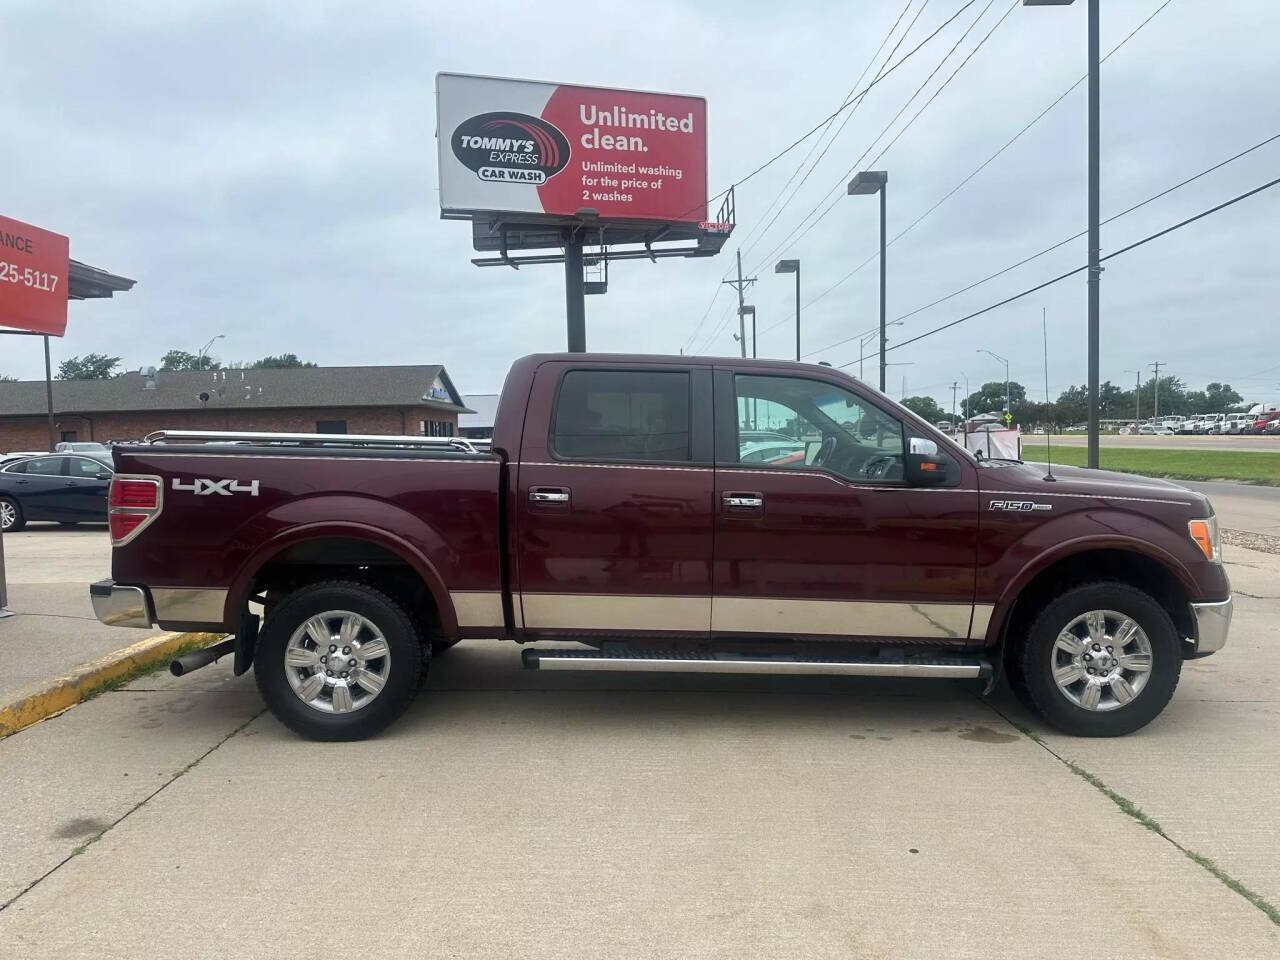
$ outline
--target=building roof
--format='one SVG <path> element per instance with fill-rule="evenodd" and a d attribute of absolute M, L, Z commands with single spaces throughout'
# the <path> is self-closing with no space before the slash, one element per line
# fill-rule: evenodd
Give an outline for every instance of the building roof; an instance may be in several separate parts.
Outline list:
<path fill-rule="evenodd" d="M 467 429 L 490 428 L 494 427 L 499 398 L 500 394 L 470 394 L 463 397 L 463 401 L 473 412 L 466 414 L 461 414 L 458 419 L 458 429 Z"/>
<path fill-rule="evenodd" d="M 129 291 L 135 284 L 134 280 L 109 273 L 105 270 L 71 259 L 69 263 L 68 276 L 68 299 L 73 300 L 111 298 L 115 292 Z"/>
<path fill-rule="evenodd" d="M 151 377 L 135 370 L 107 380 L 53 381 L 54 412 L 59 414 L 252 408 L 325 408 L 371 406 L 420 407 L 458 413 L 470 413 L 441 364 L 404 366 L 329 367 L 181 372 L 158 371 Z M 0 383 L 0 416 L 42 415 L 46 412 L 45 383 L 41 380 Z"/>

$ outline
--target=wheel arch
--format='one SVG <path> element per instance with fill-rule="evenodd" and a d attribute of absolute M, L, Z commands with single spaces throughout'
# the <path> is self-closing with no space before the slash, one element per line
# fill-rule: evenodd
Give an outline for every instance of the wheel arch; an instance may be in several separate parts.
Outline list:
<path fill-rule="evenodd" d="M 335 567 L 362 567 L 386 557 L 393 558 L 409 570 L 425 589 L 434 606 L 440 630 L 449 636 L 457 633 L 456 611 L 442 577 L 429 559 L 411 543 L 380 528 L 349 521 L 328 521 L 293 527 L 264 543 L 242 563 L 228 592 L 224 608 L 224 625 L 236 625 L 265 570 L 290 558 L 304 556 L 308 548 L 315 552 L 305 558 L 307 562 L 316 564 L 319 577 Z M 344 547 L 352 547 L 344 556 Z"/>
<path fill-rule="evenodd" d="M 1018 647 L 1016 640 L 1029 625 L 1036 611 L 1051 597 L 1081 583 L 1100 580 L 1113 580 L 1131 585 L 1149 594 L 1167 611 L 1182 638 L 1195 636 L 1196 628 L 1189 604 L 1196 586 L 1190 575 L 1174 558 L 1147 544 L 1140 548 L 1131 542 L 1106 540 L 1080 540 L 1027 564 L 1009 584 L 998 601 L 989 628 L 987 640 L 999 650 L 998 661 L 1006 670 Z"/>

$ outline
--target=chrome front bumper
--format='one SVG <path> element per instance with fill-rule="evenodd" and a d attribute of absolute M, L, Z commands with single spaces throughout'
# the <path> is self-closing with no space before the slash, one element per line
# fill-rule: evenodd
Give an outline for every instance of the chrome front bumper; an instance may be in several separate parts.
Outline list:
<path fill-rule="evenodd" d="M 1225 646 L 1233 612 L 1233 600 L 1229 596 L 1226 600 L 1219 602 L 1190 604 L 1197 627 L 1197 635 L 1194 639 L 1195 656 L 1203 656 L 1216 652 Z"/>
<path fill-rule="evenodd" d="M 145 591 L 138 587 L 117 585 L 113 580 L 104 580 L 90 584 L 90 595 L 95 615 L 104 624 L 116 626 L 148 628 L 152 626 L 153 619 Z"/>

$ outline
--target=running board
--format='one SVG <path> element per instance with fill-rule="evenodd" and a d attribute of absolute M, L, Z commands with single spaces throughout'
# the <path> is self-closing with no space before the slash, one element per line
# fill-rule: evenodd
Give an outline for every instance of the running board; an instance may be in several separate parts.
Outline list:
<path fill-rule="evenodd" d="M 612 651 L 528 648 L 521 652 L 525 669 L 589 671 L 802 675 L 837 675 L 910 678 L 971 679 L 990 677 L 991 667 L 989 661 L 973 656 L 917 656 L 894 658 L 869 657 L 829 658 L 786 656 L 745 657 L 721 653 L 634 650 Z"/>

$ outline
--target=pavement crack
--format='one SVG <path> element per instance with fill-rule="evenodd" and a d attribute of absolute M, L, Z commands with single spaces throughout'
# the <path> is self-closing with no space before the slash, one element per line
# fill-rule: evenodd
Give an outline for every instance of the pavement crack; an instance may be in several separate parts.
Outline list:
<path fill-rule="evenodd" d="M 1169 835 L 1161 825 L 1128 798 L 1115 791 L 1093 773 L 1061 755 L 1032 730 L 1018 723 L 985 698 L 983 703 L 1006 722 L 1039 746 L 1074 774 L 1088 783 L 1109 799 L 1127 815 L 1163 839 L 1188 859 L 1195 863 L 1264 914 L 1274 924 L 1280 927 L 1280 909 L 1219 866 L 1214 860 L 1186 847 Z"/>
<path fill-rule="evenodd" d="M 196 758 L 177 771 L 158 787 L 143 798 L 103 829 L 86 839 L 72 850 L 69 854 L 6 901 L 0 904 L 0 913 L 2 913 L 24 896 L 71 861 L 80 855 L 114 828 L 147 804 L 172 784 L 182 777 L 232 738 L 244 730 L 251 723 L 266 712 L 265 707 L 255 713 L 216 742 Z"/>

